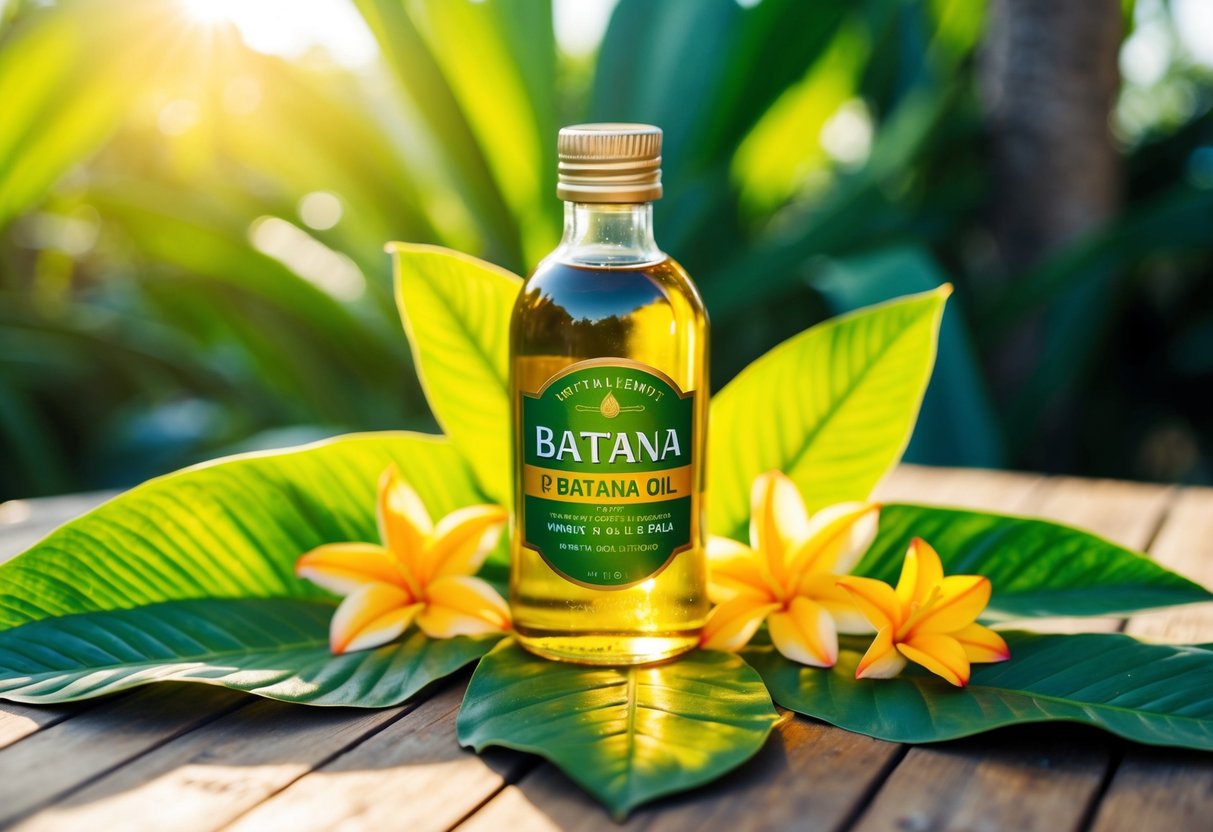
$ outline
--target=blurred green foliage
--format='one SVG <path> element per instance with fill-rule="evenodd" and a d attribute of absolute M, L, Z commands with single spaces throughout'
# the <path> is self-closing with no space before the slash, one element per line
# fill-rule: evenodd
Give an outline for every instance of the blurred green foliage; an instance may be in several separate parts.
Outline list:
<path fill-rule="evenodd" d="M 555 244 L 562 219 L 554 193 L 556 129 L 583 120 L 647 120 L 665 128 L 665 197 L 657 206 L 660 240 L 697 278 L 712 313 L 715 387 L 781 339 L 830 314 L 952 280 L 959 290 L 944 325 L 940 361 L 908 459 L 946 464 L 1006 465 L 1197 482 L 1213 478 L 1213 280 L 1213 86 L 1208 69 L 1176 53 L 1152 87 L 1124 91 L 1119 129 L 1129 175 L 1124 215 L 1023 275 L 1000 275 L 984 220 L 991 187 L 974 66 L 985 25 L 984 4 L 970 0 L 760 0 L 620 0 L 595 56 L 561 54 L 545 0 L 353 0 L 380 48 L 375 64 L 350 70 L 317 51 L 292 60 L 253 51 L 229 24 L 198 25 L 176 0 L 10 2 L 0 21 L 0 498 L 124 484 L 220 453 L 358 429 L 432 426 L 391 301 L 385 240 L 440 242 L 523 272 Z M 1068 309 L 1065 331 L 1050 330 L 1037 371 L 1010 391 L 984 369 L 986 359 L 1025 318 Z"/>

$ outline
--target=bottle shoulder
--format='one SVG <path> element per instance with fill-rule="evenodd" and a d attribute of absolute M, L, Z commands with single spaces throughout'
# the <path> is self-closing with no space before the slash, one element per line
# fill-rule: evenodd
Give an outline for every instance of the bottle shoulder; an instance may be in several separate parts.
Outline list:
<path fill-rule="evenodd" d="M 524 281 L 515 311 L 538 305 L 564 307 L 574 319 L 593 320 L 630 313 L 642 307 L 671 305 L 703 314 L 703 303 L 697 288 L 687 272 L 677 261 L 667 255 L 654 262 L 606 266 L 572 263 L 552 255 L 540 262 Z"/>

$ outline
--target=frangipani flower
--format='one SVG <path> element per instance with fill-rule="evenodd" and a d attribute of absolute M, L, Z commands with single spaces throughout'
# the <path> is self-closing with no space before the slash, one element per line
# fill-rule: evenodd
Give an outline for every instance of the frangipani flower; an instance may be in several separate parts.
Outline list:
<path fill-rule="evenodd" d="M 508 631 L 511 621 L 506 603 L 488 583 L 473 576 L 495 544 L 508 517 L 505 509 L 494 505 L 479 505 L 458 509 L 434 524 L 417 493 L 398 476 L 394 467 L 385 471 L 379 482 L 377 514 L 382 545 L 354 542 L 322 545 L 298 558 L 295 574 L 345 597 L 337 609 L 330 624 L 330 648 L 335 655 L 375 647 L 397 638 L 414 620 L 427 637 L 440 638 Z"/>
<path fill-rule="evenodd" d="M 879 505 L 854 502 L 828 506 L 810 517 L 794 482 L 777 470 L 758 476 L 753 485 L 749 547 L 730 539 L 714 537 L 709 540 L 709 596 L 717 605 L 708 616 L 701 641 L 706 648 L 735 651 L 746 645 L 765 619 L 774 645 L 787 658 L 810 666 L 829 667 L 836 662 L 838 651 L 837 633 L 872 632 L 848 593 L 837 586 L 837 577 L 848 572 L 873 541 L 878 527 Z"/>
<path fill-rule="evenodd" d="M 889 678 L 899 674 L 909 659 L 961 688 L 969 682 L 970 662 L 999 662 L 1010 658 L 1009 648 L 998 633 L 974 622 L 989 602 L 992 586 L 986 577 L 975 575 L 944 576 L 941 561 L 936 551 L 922 539 L 914 538 L 910 544 L 896 589 L 877 579 L 849 576 L 839 579 L 838 584 L 850 593 L 865 616 L 879 632 L 857 667 L 856 678 Z"/>

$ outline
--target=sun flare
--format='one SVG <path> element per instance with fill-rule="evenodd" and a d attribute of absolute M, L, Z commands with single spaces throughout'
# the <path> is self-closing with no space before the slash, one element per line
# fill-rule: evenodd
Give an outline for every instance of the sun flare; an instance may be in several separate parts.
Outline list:
<path fill-rule="evenodd" d="M 358 15 L 351 4 L 337 0 L 309 0 L 305 4 L 288 0 L 178 0 L 187 18 L 194 23 L 204 26 L 234 25 L 246 43 L 258 51 L 290 57 L 298 56 L 315 47 L 323 47 L 340 63 L 350 66 L 364 64 L 374 59 L 377 51 L 373 37 L 362 18 Z"/>

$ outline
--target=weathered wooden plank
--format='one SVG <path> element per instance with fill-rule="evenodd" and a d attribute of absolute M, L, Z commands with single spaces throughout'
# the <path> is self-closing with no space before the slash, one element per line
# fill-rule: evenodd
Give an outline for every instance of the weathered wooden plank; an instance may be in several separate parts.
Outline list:
<path fill-rule="evenodd" d="M 1208 828 L 1213 814 L 1213 759 L 1208 755 L 1132 746 L 1116 771 L 1096 815 L 1093 828 L 1098 832 L 1150 829 L 1184 830 Z M 1213 489 L 1194 488 L 1181 491 L 1150 552 L 1162 563 L 1208 586 L 1213 586 Z M 1132 617 L 1126 631 L 1145 638 L 1178 642 L 1213 643 L 1213 612 L 1208 604 Z"/>
<path fill-rule="evenodd" d="M 1071 740 L 1075 731 L 1033 728 L 957 743 L 912 748 L 890 776 L 856 826 L 861 831 L 895 828 L 971 830 L 977 828 L 1053 831 L 1079 828 L 1112 762 L 1111 741 L 1093 732 L 1083 732 L 1083 743 Z M 1041 482 L 1033 489 L 1013 497 L 1005 511 L 1037 515 L 1088 528 L 1130 547 L 1145 547 L 1165 512 L 1170 493 L 1166 488 L 1059 478 Z M 1116 629 L 1118 620 L 1053 622 L 1053 628 Z"/>
<path fill-rule="evenodd" d="M 954 468 L 938 468 L 926 466 L 902 465 L 892 471 L 876 488 L 875 497 L 883 502 L 904 502 L 1006 512 L 1013 511 L 1018 502 L 1046 479 L 1041 474 Z"/>
<path fill-rule="evenodd" d="M 1208 587 L 1213 587 L 1213 488 L 1190 488 L 1180 492 L 1149 553 L 1160 563 Z M 1135 616 L 1128 622 L 1127 632 L 1146 638 L 1176 642 L 1213 643 L 1213 605 L 1203 604 Z"/>
<path fill-rule="evenodd" d="M 218 829 L 411 709 L 407 707 L 378 710 L 310 708 L 263 700 L 245 706 L 167 743 L 73 793 L 14 827 L 22 832 L 42 832 L 77 829 L 171 829 L 181 832 Z"/>
<path fill-rule="evenodd" d="M 448 829 L 532 764 L 523 754 L 493 753 L 480 757 L 459 748 L 455 733 L 455 719 L 465 686 L 461 684 L 449 687 L 417 707 L 414 712 L 387 727 L 318 770 L 312 772 L 240 818 L 228 829 L 252 832 L 268 829 L 313 830 L 360 830 L 407 829 L 413 832 Z"/>
<path fill-rule="evenodd" d="M 40 808 L 51 801 L 123 765 L 167 741 L 249 701 L 247 696 L 222 689 L 183 684 L 170 691 L 149 688 L 104 702 L 68 720 L 46 728 L 0 752 L 0 786 L 5 796 L 0 802 L 0 824 L 9 823 Z"/>
<path fill-rule="evenodd" d="M 891 775 L 855 828 L 859 832 L 894 829 L 948 830 L 1065 830 L 1078 828 L 1107 771 L 1112 741 L 1094 732 L 1077 732 L 1071 728 L 1059 729 L 1034 727 L 937 746 L 913 748 Z"/>
<path fill-rule="evenodd" d="M 507 788 L 459 828 L 460 832 L 495 832 L 502 829 L 554 829 L 580 831 L 621 829 L 667 830 L 726 829 L 735 832 L 762 829 L 828 830 L 838 828 L 852 812 L 856 796 L 878 783 L 901 755 L 900 747 L 789 715 L 760 753 L 737 772 L 702 789 L 662 800 L 636 811 L 622 827 L 612 822 L 606 813 L 578 787 L 552 766 L 545 765 L 516 785 Z"/>
<path fill-rule="evenodd" d="M 82 709 L 81 706 L 31 706 L 7 702 L 0 702 L 0 750 L 42 729 L 63 721 Z"/>
<path fill-rule="evenodd" d="M 1142 832 L 1146 830 L 1166 830 L 1170 832 L 1186 832 L 1190 830 L 1208 830 L 1213 822 L 1213 756 L 1192 752 L 1158 749 L 1144 749 L 1134 747 L 1118 768 L 1107 792 L 1098 808 L 1091 832 Z"/>

